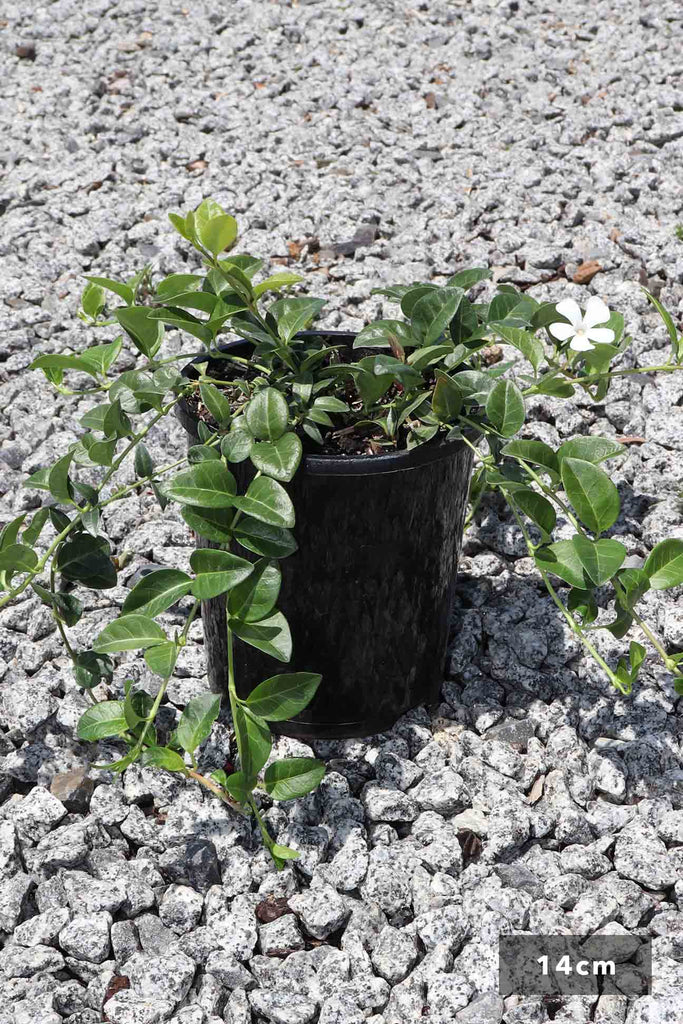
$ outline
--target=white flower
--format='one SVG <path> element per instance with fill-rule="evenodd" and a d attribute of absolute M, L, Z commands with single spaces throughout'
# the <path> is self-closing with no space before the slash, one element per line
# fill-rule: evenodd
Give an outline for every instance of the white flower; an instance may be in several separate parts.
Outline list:
<path fill-rule="evenodd" d="M 549 326 L 549 332 L 559 341 L 566 341 L 571 338 L 569 348 L 579 352 L 592 350 L 595 344 L 609 344 L 615 339 L 614 331 L 608 328 L 596 326 L 608 321 L 610 317 L 610 310 L 600 297 L 593 296 L 588 299 L 584 316 L 576 301 L 572 299 L 561 300 L 556 306 L 557 313 L 567 318 L 571 323 L 556 322 Z"/>

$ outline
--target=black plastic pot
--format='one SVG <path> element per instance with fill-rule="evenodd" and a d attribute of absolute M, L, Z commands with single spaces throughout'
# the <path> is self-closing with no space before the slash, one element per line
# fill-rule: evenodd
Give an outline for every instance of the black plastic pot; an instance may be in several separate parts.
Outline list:
<path fill-rule="evenodd" d="M 287 488 L 295 505 L 298 551 L 282 562 L 283 582 L 278 605 L 289 621 L 293 639 L 293 659 L 286 667 L 238 640 L 235 653 L 238 692 L 244 697 L 263 679 L 282 671 L 316 671 L 324 676 L 314 701 L 298 718 L 280 725 L 278 732 L 303 738 L 361 737 L 388 729 L 404 712 L 420 704 L 437 702 L 442 681 L 450 611 L 472 464 L 471 450 L 457 439 L 379 456 L 305 456 L 298 472 Z M 209 681 L 214 692 L 226 691 L 227 655 L 224 598 L 204 602 L 202 610 Z M 194 444 L 198 441 L 196 417 L 186 402 L 177 404 L 178 416 Z M 253 471 L 250 462 L 231 467 L 242 493 Z M 305 332 L 351 345 L 355 335 L 346 332 Z M 239 341 L 221 347 L 248 356 L 251 345 Z M 183 372 L 189 376 L 197 375 L 192 363 Z M 198 538 L 198 545 L 219 546 Z"/>

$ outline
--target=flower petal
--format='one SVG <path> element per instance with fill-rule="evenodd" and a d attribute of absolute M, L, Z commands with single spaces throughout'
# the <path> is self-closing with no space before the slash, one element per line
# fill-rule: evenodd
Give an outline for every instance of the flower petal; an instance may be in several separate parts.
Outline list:
<path fill-rule="evenodd" d="M 576 328 L 571 324 L 560 322 L 551 324 L 548 329 L 553 337 L 560 341 L 565 341 L 576 333 Z"/>
<path fill-rule="evenodd" d="M 574 351 L 580 352 L 592 350 L 595 346 L 588 339 L 586 336 L 580 336 L 576 335 L 572 340 L 569 347 Z"/>
<path fill-rule="evenodd" d="M 593 327 L 586 331 L 586 337 L 595 344 L 611 344 L 615 338 L 615 334 L 613 330 L 608 328 L 597 328 Z"/>
<path fill-rule="evenodd" d="M 610 317 L 610 310 L 603 300 L 598 296 L 591 296 L 587 302 L 585 314 L 583 318 L 583 323 L 585 328 L 591 328 L 599 324 L 606 323 Z"/>
<path fill-rule="evenodd" d="M 574 327 L 580 326 L 582 319 L 582 314 L 577 302 L 573 299 L 569 298 L 561 301 L 557 303 L 555 308 L 559 315 L 567 318 Z"/>

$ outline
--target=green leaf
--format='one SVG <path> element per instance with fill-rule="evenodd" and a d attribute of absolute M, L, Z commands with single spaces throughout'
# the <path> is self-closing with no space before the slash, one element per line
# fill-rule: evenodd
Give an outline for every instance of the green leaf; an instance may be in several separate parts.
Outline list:
<path fill-rule="evenodd" d="M 226 509 L 208 509 L 186 506 L 181 509 L 181 515 L 189 527 L 198 535 L 209 540 L 223 544 L 229 544 L 233 539 L 232 523 L 234 513 Z"/>
<path fill-rule="evenodd" d="M 661 303 L 647 289 L 642 288 L 647 298 L 659 314 L 666 328 L 671 344 L 673 354 L 675 359 L 680 362 L 683 358 L 683 333 L 679 336 L 671 316 Z"/>
<path fill-rule="evenodd" d="M 274 800 L 281 801 L 300 798 L 317 788 L 325 774 L 326 768 L 324 763 L 313 758 L 299 757 L 284 759 L 270 764 L 266 770 L 264 776 L 265 789 Z"/>
<path fill-rule="evenodd" d="M 254 571 L 253 563 L 229 552 L 207 548 L 199 548 L 192 552 L 190 563 L 197 576 L 191 585 L 191 591 L 194 597 L 203 600 L 207 600 L 224 593 L 245 580 Z"/>
<path fill-rule="evenodd" d="M 576 535 L 571 539 L 580 561 L 589 577 L 595 585 L 599 586 L 611 579 L 621 567 L 626 556 L 626 549 L 620 542 L 610 539 L 601 539 L 597 541 L 593 541 L 581 535 Z"/>
<path fill-rule="evenodd" d="M 200 240 L 207 250 L 215 256 L 231 247 L 236 240 L 238 232 L 237 222 L 232 216 L 225 214 L 211 218 L 207 221 L 196 221 Z"/>
<path fill-rule="evenodd" d="M 292 338 L 299 332 L 305 329 L 318 314 L 326 304 L 325 300 L 313 298 L 296 297 L 289 297 L 278 300 L 269 307 L 269 314 L 273 316 L 276 322 L 279 336 L 285 345 L 288 345 Z"/>
<path fill-rule="evenodd" d="M 153 704 L 152 698 L 144 691 L 139 691 L 131 692 L 132 680 L 127 680 L 124 686 L 124 691 L 126 695 L 123 703 L 124 707 L 124 713 L 129 729 L 136 730 L 141 722 L 146 722 L 150 715 Z"/>
<path fill-rule="evenodd" d="M 5 525 L 0 533 L 0 551 L 9 546 L 17 543 L 19 531 L 28 513 L 24 512 L 14 519 Z M 23 537 L 26 542 L 26 530 Z"/>
<path fill-rule="evenodd" d="M 611 527 L 618 517 L 620 509 L 620 502 L 617 488 L 603 470 L 588 461 L 566 457 L 561 462 L 561 473 L 564 489 L 579 518 L 593 532 L 597 534 Z"/>
<path fill-rule="evenodd" d="M 235 504 L 236 482 L 229 470 L 220 461 L 210 461 L 200 463 L 176 475 L 164 488 L 164 492 L 167 497 L 181 504 L 204 508 L 230 508 Z"/>
<path fill-rule="evenodd" d="M 85 275 L 86 279 L 93 284 L 111 292 L 119 296 L 128 306 L 132 305 L 134 298 L 134 290 L 126 284 L 104 277 Z"/>
<path fill-rule="evenodd" d="M 82 616 L 83 610 L 83 604 L 72 594 L 60 592 L 53 592 L 36 583 L 32 583 L 32 588 L 45 604 L 52 608 L 62 622 L 71 627 L 76 625 Z"/>
<path fill-rule="evenodd" d="M 295 513 L 291 500 L 283 487 L 273 479 L 266 477 L 260 477 L 253 480 L 249 486 L 244 496 L 233 497 L 234 506 L 250 516 L 270 525 L 287 528 L 293 527 L 295 523 Z"/>
<path fill-rule="evenodd" d="M 66 504 L 73 504 L 73 487 L 70 479 L 68 473 L 73 457 L 73 450 L 56 462 L 49 471 L 48 482 L 48 487 L 52 495 L 60 502 Z"/>
<path fill-rule="evenodd" d="M 299 859 L 300 855 L 299 851 L 281 845 L 277 843 L 272 843 L 269 847 L 269 851 L 278 870 L 283 870 L 286 860 L 292 860 Z"/>
<path fill-rule="evenodd" d="M 409 325 L 403 321 L 389 319 L 385 320 L 377 320 L 363 328 L 356 337 L 353 344 L 353 349 L 366 348 L 391 348 L 397 344 L 403 348 L 414 347 L 417 342 L 410 329 Z"/>
<path fill-rule="evenodd" d="M 169 678 L 173 673 L 177 659 L 178 651 L 176 643 L 172 641 L 168 641 L 149 648 L 144 652 L 144 659 L 151 671 L 165 679 Z"/>
<path fill-rule="evenodd" d="M 511 292 L 501 290 L 494 297 L 489 306 L 487 319 L 489 323 L 505 320 L 508 314 L 519 304 L 521 296 L 517 291 Z"/>
<path fill-rule="evenodd" d="M 110 653 L 128 650 L 143 649 L 167 641 L 166 635 L 159 625 L 150 617 L 135 613 L 120 616 L 102 630 L 92 647 L 98 653 Z"/>
<path fill-rule="evenodd" d="M 623 593 L 617 590 L 617 599 L 620 605 L 630 612 L 631 612 L 639 600 L 650 588 L 651 584 L 647 573 L 642 569 L 634 569 L 624 569 L 618 575 L 618 580 L 621 585 Z"/>
<path fill-rule="evenodd" d="M 519 328 L 506 326 L 502 324 L 491 323 L 490 327 L 499 337 L 522 353 L 531 364 L 536 372 L 545 356 L 545 352 L 542 343 L 531 333 Z"/>
<path fill-rule="evenodd" d="M 254 297 L 257 298 L 269 291 L 277 292 L 285 288 L 289 287 L 302 281 L 303 277 L 292 272 L 286 271 L 269 277 L 259 284 L 254 287 Z"/>
<path fill-rule="evenodd" d="M 556 511 L 552 504 L 544 497 L 531 489 L 514 490 L 514 502 L 543 532 L 548 540 L 556 524 Z"/>
<path fill-rule="evenodd" d="M 161 768 L 169 771 L 186 772 L 187 770 L 183 758 L 176 752 L 167 747 L 153 746 L 143 750 L 140 758 L 140 762 L 143 766 Z"/>
<path fill-rule="evenodd" d="M 0 571 L 8 571 L 18 572 L 31 571 L 38 564 L 38 557 L 35 551 L 27 545 L 21 544 L 10 544 L 0 552 Z"/>
<path fill-rule="evenodd" d="M 244 548 L 259 555 L 271 558 L 284 558 L 294 553 L 297 549 L 296 541 L 289 530 L 272 526 L 261 521 L 250 517 L 240 519 L 234 529 L 234 537 Z"/>
<path fill-rule="evenodd" d="M 193 754 L 199 745 L 207 739 L 220 710 L 220 696 L 215 694 L 203 693 L 191 699 L 187 704 L 179 721 L 176 732 L 176 740 L 188 753 Z"/>
<path fill-rule="evenodd" d="M 501 449 L 501 454 L 523 460 L 532 464 L 537 465 L 549 471 L 551 475 L 559 477 L 559 463 L 556 453 L 544 442 L 532 440 L 516 440 L 507 443 Z"/>
<path fill-rule="evenodd" d="M 230 423 L 232 416 L 230 402 L 220 390 L 212 384 L 208 383 L 200 385 L 200 393 L 202 401 L 220 428 L 227 427 Z"/>
<path fill-rule="evenodd" d="M 196 292 L 201 288 L 204 279 L 201 275 L 180 273 L 168 275 L 156 286 L 155 295 L 165 302 L 168 297 L 174 297 L 181 293 L 187 294 L 193 291 Z"/>
<path fill-rule="evenodd" d="M 479 404 L 485 404 L 495 384 L 494 378 L 485 372 L 474 370 L 464 370 L 457 373 L 453 378 L 460 387 L 465 397 L 466 398 Z"/>
<path fill-rule="evenodd" d="M 52 374 L 57 383 L 61 383 L 62 371 L 72 370 L 84 373 L 96 378 L 97 374 L 96 370 L 80 356 L 72 354 L 39 355 L 30 365 L 29 370 L 43 370 L 48 380 L 53 379 Z"/>
<path fill-rule="evenodd" d="M 270 730 L 267 724 L 264 720 L 253 714 L 242 704 L 238 702 L 233 709 L 233 723 L 235 730 L 240 761 L 240 768 L 246 780 L 254 780 L 266 763 L 270 755 L 272 744 Z"/>
<path fill-rule="evenodd" d="M 455 315 L 464 296 L 464 292 L 461 288 L 446 287 L 433 290 L 423 295 L 416 303 L 412 310 L 411 319 L 412 330 L 420 339 L 422 344 L 426 346 L 434 344 L 442 335 Z"/>
<path fill-rule="evenodd" d="M 74 677 L 77 685 L 85 689 L 92 689 L 103 681 L 109 683 L 113 679 L 114 663 L 108 655 L 100 654 L 92 650 L 88 650 L 77 654 L 73 662 Z"/>
<path fill-rule="evenodd" d="M 303 449 L 301 439 L 294 433 L 289 431 L 274 441 L 253 442 L 250 451 L 251 460 L 256 469 L 265 475 L 280 481 L 288 482 L 293 478 L 299 466 L 302 457 Z"/>
<path fill-rule="evenodd" d="M 96 741 L 100 739 L 121 735 L 128 730 L 128 725 L 124 714 L 123 703 L 119 701 L 104 701 L 97 704 L 85 711 L 79 720 L 77 728 L 78 739 L 89 741 Z"/>
<path fill-rule="evenodd" d="M 319 674 L 304 672 L 281 674 L 271 677 L 260 684 L 249 694 L 246 703 L 254 713 L 269 721 L 283 721 L 291 718 L 306 708 L 315 695 L 322 678 Z"/>
<path fill-rule="evenodd" d="M 242 462 L 249 458 L 253 439 L 250 432 L 242 429 L 238 429 L 233 426 L 230 432 L 221 439 L 221 453 L 229 462 L 237 464 Z"/>
<path fill-rule="evenodd" d="M 573 396 L 575 392 L 575 386 L 558 377 L 556 370 L 544 375 L 533 386 L 534 393 L 541 394 L 547 394 L 555 397 L 568 398 Z"/>
<path fill-rule="evenodd" d="M 433 394 L 432 401 L 432 410 L 441 423 L 449 423 L 456 419 L 462 408 L 463 400 L 463 394 L 457 383 L 445 373 L 439 372 Z"/>
<path fill-rule="evenodd" d="M 642 569 L 649 578 L 650 585 L 653 589 L 660 590 L 667 589 L 683 583 L 683 540 L 670 538 L 659 543 L 652 550 Z"/>
<path fill-rule="evenodd" d="M 108 553 L 108 545 L 103 544 L 103 538 L 95 538 L 88 534 L 80 534 L 66 540 L 60 547 L 54 560 L 55 568 L 68 580 L 81 583 L 92 590 L 107 589 L 117 585 L 116 569 Z"/>
<path fill-rule="evenodd" d="M 151 308 L 130 306 L 125 308 L 119 308 L 114 311 L 114 315 L 139 351 L 150 359 L 156 354 L 164 338 L 164 327 L 161 321 L 150 318 Z"/>
<path fill-rule="evenodd" d="M 237 771 L 226 777 L 220 783 L 233 799 L 242 804 L 246 803 L 254 787 L 254 779 L 248 778 L 243 771 Z M 215 778 L 219 773 L 215 772 L 211 774 Z M 226 773 L 221 773 L 224 777 Z"/>
<path fill-rule="evenodd" d="M 188 450 L 187 456 L 189 464 L 194 465 L 203 462 L 220 460 L 220 452 L 214 447 L 209 447 L 204 444 L 191 446 Z"/>
<path fill-rule="evenodd" d="M 102 427 L 103 431 L 107 436 L 124 437 L 131 435 L 133 431 L 132 425 L 130 420 L 126 413 L 122 410 L 121 404 L 119 399 L 115 399 L 108 407 L 103 420 Z"/>
<path fill-rule="evenodd" d="M 175 569 L 165 568 L 146 574 L 133 588 L 126 598 L 122 607 L 122 615 L 136 612 L 153 618 L 174 604 L 183 596 L 189 592 L 192 582 L 191 578 L 185 573 Z"/>
<path fill-rule="evenodd" d="M 493 427 L 504 437 L 511 437 L 520 429 L 524 422 L 525 414 L 524 401 L 521 393 L 514 383 L 508 380 L 498 379 L 494 385 L 486 402 L 486 414 Z"/>
<path fill-rule="evenodd" d="M 281 574 L 279 566 L 264 558 L 256 562 L 250 576 L 231 590 L 228 599 L 228 610 L 230 615 L 245 622 L 257 622 L 267 616 L 273 609 L 278 599 L 281 583 Z"/>
<path fill-rule="evenodd" d="M 401 310 L 405 317 L 410 318 L 418 301 L 426 295 L 437 290 L 438 286 L 431 284 L 415 284 L 406 288 L 400 299 Z"/>
<path fill-rule="evenodd" d="M 579 614 L 583 626 L 587 626 L 596 620 L 598 613 L 598 607 L 592 590 L 585 590 L 572 588 L 568 594 L 567 603 L 567 609 L 571 612 L 575 612 Z"/>
<path fill-rule="evenodd" d="M 172 306 L 167 306 L 149 310 L 149 318 L 151 322 L 156 322 L 160 324 L 167 324 L 177 329 L 186 331 L 203 342 L 207 347 L 212 344 L 214 335 L 212 330 L 208 327 L 206 323 L 192 314 L 181 308 Z"/>
<path fill-rule="evenodd" d="M 481 281 L 492 278 L 492 270 L 482 267 L 474 267 L 465 269 L 457 273 L 448 280 L 447 287 L 456 287 L 464 290 L 468 290 Z"/>
<path fill-rule="evenodd" d="M 291 634 L 286 620 L 280 611 L 256 623 L 245 623 L 238 619 L 230 619 L 229 624 L 235 635 L 248 644 L 260 650 L 281 662 L 287 662 L 291 659 L 292 643 Z"/>
<path fill-rule="evenodd" d="M 22 543 L 31 547 L 36 543 L 39 538 L 43 528 L 49 517 L 49 508 L 45 506 L 39 509 L 33 516 L 29 525 L 24 530 L 22 536 Z M 3 546 L 3 532 L 0 536 L 0 551 Z M 18 518 L 22 522 L 25 517 L 25 513 Z"/>
<path fill-rule="evenodd" d="M 557 457 L 560 461 L 567 457 L 579 459 L 595 464 L 625 453 L 625 449 L 622 444 L 609 438 L 594 436 L 579 436 L 565 442 L 558 448 Z"/>
<path fill-rule="evenodd" d="M 571 540 L 561 540 L 538 550 L 535 554 L 534 559 L 539 568 L 555 575 L 566 581 L 573 587 L 583 590 L 591 589 L 591 582 L 586 572 L 575 547 Z"/>
<path fill-rule="evenodd" d="M 259 440 L 274 441 L 283 435 L 287 429 L 289 414 L 287 402 L 283 395 L 276 388 L 265 388 L 254 395 L 248 404 L 244 413 L 247 425 L 253 437 Z"/>

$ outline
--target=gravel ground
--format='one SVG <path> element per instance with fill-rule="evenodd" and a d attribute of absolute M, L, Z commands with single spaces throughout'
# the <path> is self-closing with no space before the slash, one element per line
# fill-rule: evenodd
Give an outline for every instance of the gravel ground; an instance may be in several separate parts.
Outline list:
<path fill-rule="evenodd" d="M 116 783 L 86 767 L 93 751 L 72 739 L 83 702 L 46 612 L 29 599 L 0 614 L 0 1024 L 156 1024 L 309 1024 L 403 1024 L 421 1019 L 487 1024 L 680 1022 L 683 1018 L 683 776 L 680 710 L 668 676 L 649 658 L 633 699 L 618 699 L 580 651 L 539 584 L 514 526 L 492 502 L 468 535 L 454 614 L 455 642 L 439 709 L 410 713 L 387 735 L 316 746 L 330 768 L 318 794 L 267 811 L 273 832 L 302 851 L 296 866 L 275 874 L 248 825 L 182 782 L 133 767 Z M 682 13 L 678 0 L 586 2 L 462 0 L 428 3 L 235 0 L 232 4 L 152 5 L 136 0 L 64 0 L 26 9 L 6 0 L 2 6 L 4 174 L 0 194 L 4 327 L 0 350 L 0 521 L 40 503 L 19 482 L 73 441 L 87 403 L 58 396 L 27 367 L 35 353 L 79 349 L 94 339 L 74 318 L 84 272 L 128 274 L 148 262 L 161 274 L 179 270 L 188 259 L 165 215 L 213 195 L 241 220 L 245 249 L 304 269 L 312 293 L 331 298 L 324 324 L 356 328 L 385 307 L 369 290 L 385 281 L 436 280 L 482 260 L 539 299 L 598 294 L 626 314 L 634 366 L 661 361 L 667 338 L 638 287 L 648 282 L 675 313 L 683 314 L 683 185 Z M 638 556 L 667 535 L 683 536 L 680 490 L 683 425 L 683 378 L 621 380 L 601 407 L 537 400 L 524 435 L 554 442 L 577 433 L 640 435 L 617 474 L 624 510 L 615 530 Z M 639 999 L 574 997 L 553 1003 L 497 995 L 496 938 L 517 930 L 652 936 L 655 953 L 654 995 Z M 147 495 L 126 499 L 106 518 L 110 537 L 141 560 L 183 566 L 189 553 L 187 530 L 171 509 L 163 518 Z M 201 644 L 187 649 L 164 711 L 169 721 L 205 683 Z M 681 593 L 650 594 L 646 613 L 670 645 L 683 646 Z M 92 613 L 73 633 L 82 642 L 127 593 L 123 587 L 89 599 Z M 165 460 L 183 451 L 183 432 L 171 422 L 153 438 L 152 455 Z M 226 723 L 218 724 L 202 760 L 219 766 L 230 751 Z M 587 286 L 571 282 L 579 264 L 596 259 L 602 268 Z M 143 662 L 131 659 L 124 674 L 148 684 Z M 310 749 L 292 740 L 279 742 L 280 753 Z"/>

